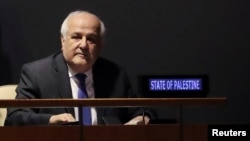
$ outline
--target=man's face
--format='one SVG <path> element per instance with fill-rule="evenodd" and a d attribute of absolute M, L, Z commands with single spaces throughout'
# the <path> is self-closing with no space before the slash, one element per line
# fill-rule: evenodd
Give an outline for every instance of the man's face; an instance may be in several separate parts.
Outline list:
<path fill-rule="evenodd" d="M 62 48 L 61 48 L 64 57 L 69 66 L 75 71 L 78 72 L 85 72 L 91 68 L 96 60 L 100 52 L 101 48 L 102 41 L 100 33 L 100 23 L 98 18 L 92 15 L 88 14 L 81 14 L 79 15 L 75 15 L 69 18 L 68 23 L 68 29 L 65 37 L 61 37 Z"/>

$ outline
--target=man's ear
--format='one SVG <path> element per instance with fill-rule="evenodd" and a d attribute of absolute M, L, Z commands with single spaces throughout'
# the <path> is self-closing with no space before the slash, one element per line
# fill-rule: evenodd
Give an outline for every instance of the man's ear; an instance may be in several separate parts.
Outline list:
<path fill-rule="evenodd" d="M 63 48 L 65 40 L 63 35 L 61 33 L 60 39 L 61 37 L 61 51 Z"/>
<path fill-rule="evenodd" d="M 65 39 L 63 35 L 61 33 L 60 39 L 61 37 L 61 51 L 63 51 L 64 43 L 65 43 Z"/>
<path fill-rule="evenodd" d="M 65 43 L 64 42 L 64 37 L 61 33 L 60 39 L 61 37 L 61 44 Z"/>

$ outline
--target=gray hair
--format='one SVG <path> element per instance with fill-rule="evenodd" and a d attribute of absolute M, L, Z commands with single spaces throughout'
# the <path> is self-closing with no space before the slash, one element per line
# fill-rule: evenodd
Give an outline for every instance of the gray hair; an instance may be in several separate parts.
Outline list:
<path fill-rule="evenodd" d="M 63 37 L 64 38 L 65 38 L 68 30 L 68 19 L 72 16 L 80 14 L 87 14 L 85 13 L 93 15 L 95 14 L 89 13 L 91 12 L 80 10 L 76 10 L 78 11 L 74 11 L 70 13 L 69 14 L 65 19 L 62 24 L 61 27 L 61 31 L 60 29 L 61 34 Z M 105 31 L 106 31 L 104 23 L 95 15 L 99 20 L 100 22 L 100 35 L 103 36 L 105 35 Z"/>

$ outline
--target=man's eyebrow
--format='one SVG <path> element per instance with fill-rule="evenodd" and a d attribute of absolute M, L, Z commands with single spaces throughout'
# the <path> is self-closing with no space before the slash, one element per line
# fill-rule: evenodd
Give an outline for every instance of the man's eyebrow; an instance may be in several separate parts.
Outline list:
<path fill-rule="evenodd" d="M 78 32 L 74 32 L 69 35 L 82 35 L 82 33 Z"/>

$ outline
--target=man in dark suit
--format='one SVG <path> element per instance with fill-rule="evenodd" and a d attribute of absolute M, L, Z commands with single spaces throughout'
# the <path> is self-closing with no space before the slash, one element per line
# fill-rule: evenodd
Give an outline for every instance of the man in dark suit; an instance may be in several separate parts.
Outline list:
<path fill-rule="evenodd" d="M 77 99 L 77 89 L 80 87 L 79 82 L 75 75 L 81 73 L 87 76 L 85 84 L 86 83 L 88 98 L 120 98 L 137 97 L 132 91 L 128 77 L 124 70 L 117 65 L 103 58 L 99 57 L 100 52 L 103 46 L 103 38 L 105 31 L 105 27 L 102 21 L 94 14 L 84 11 L 75 11 L 70 13 L 61 26 L 61 52 L 52 55 L 46 58 L 26 64 L 22 68 L 20 81 L 16 90 L 17 94 L 17 99 L 69 98 Z M 8 108 L 8 112 L 5 125 L 30 125 L 53 124 L 68 123 L 78 121 L 79 113 L 77 108 Z M 154 114 L 149 111 L 143 111 L 139 108 L 97 108 L 91 107 L 92 125 L 103 123 L 102 117 L 116 117 L 124 124 L 131 124 L 145 122 L 146 125 Z M 141 116 L 143 112 L 147 113 L 145 117 Z"/>

